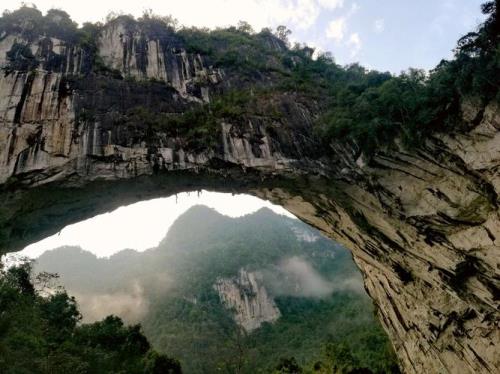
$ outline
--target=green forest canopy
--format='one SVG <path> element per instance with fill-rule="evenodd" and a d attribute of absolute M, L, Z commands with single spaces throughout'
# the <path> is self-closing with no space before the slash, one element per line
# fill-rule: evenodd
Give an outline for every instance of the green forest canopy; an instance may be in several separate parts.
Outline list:
<path fill-rule="evenodd" d="M 290 226 L 307 228 L 303 224 L 265 210 L 237 219 L 227 218 L 207 208 L 194 207 L 183 215 L 182 222 L 177 222 L 159 248 L 140 253 L 128 250 L 106 259 L 99 259 L 87 252 L 68 247 L 48 252 L 41 256 L 35 267 L 30 261 L 0 272 L 0 372 L 5 373 L 125 373 L 180 373 L 180 362 L 156 351 L 166 352 L 181 360 L 185 371 L 192 372 L 287 373 L 352 373 L 399 373 L 397 362 L 387 337 L 373 315 L 372 304 L 367 295 L 340 289 L 328 297 L 320 298 L 283 295 L 275 298 L 282 315 L 275 324 L 267 324 L 250 334 L 242 334 L 221 302 L 212 285 L 217 277 L 235 275 L 242 266 L 259 269 L 286 256 L 302 254 L 331 282 L 340 284 L 342 280 L 352 279 L 356 270 L 348 252 L 325 239 L 309 242 L 298 240 Z M 127 283 L 143 284 L 150 311 L 142 320 L 144 331 L 139 325 L 125 326 L 120 317 L 110 316 L 92 324 L 82 324 L 77 301 L 58 285 L 61 279 L 71 291 L 81 295 L 84 289 L 112 294 L 112 290 L 130 292 Z M 176 286 L 163 293 L 158 271 L 167 271 Z M 143 331 L 155 346 L 153 351 Z M 60 280 L 53 272 L 61 272 Z M 49 268 L 50 273 L 38 271 Z"/>
<path fill-rule="evenodd" d="M 81 318 L 75 299 L 62 290 L 49 287 L 54 276 L 46 273 L 39 274 L 32 282 L 32 262 L 26 262 L 20 265 L 1 271 L 0 276 L 0 372 L 8 374 L 35 373 L 135 373 L 139 374 L 181 373 L 181 367 L 178 361 L 157 353 L 151 347 L 146 337 L 142 334 L 140 325 L 125 326 L 120 318 L 108 315 L 104 320 L 90 324 L 78 324 Z"/>

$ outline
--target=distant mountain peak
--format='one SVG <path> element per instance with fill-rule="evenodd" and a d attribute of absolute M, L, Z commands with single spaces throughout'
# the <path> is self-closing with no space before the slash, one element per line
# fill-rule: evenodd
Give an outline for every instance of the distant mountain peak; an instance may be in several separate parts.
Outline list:
<path fill-rule="evenodd" d="M 187 214 L 200 213 L 205 213 L 219 215 L 223 215 L 215 209 L 203 204 L 198 204 L 193 206 L 188 209 L 182 214 L 178 217 L 180 217 Z"/>
<path fill-rule="evenodd" d="M 61 254 L 63 254 L 67 256 L 71 256 L 75 255 L 82 256 L 93 257 L 97 258 L 97 256 L 91 252 L 79 246 L 65 245 L 52 249 L 48 250 L 42 253 L 39 257 L 39 259 L 43 257 L 58 256 Z"/>
<path fill-rule="evenodd" d="M 271 209 L 267 207 L 263 207 L 254 212 L 249 214 L 250 215 L 267 215 L 278 216 L 282 216 L 278 214 Z"/>

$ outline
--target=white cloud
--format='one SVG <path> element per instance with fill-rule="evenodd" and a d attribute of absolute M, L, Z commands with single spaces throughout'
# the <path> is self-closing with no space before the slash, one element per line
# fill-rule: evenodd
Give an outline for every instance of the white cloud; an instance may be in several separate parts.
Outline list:
<path fill-rule="evenodd" d="M 298 0 L 294 1 L 277 1 L 276 13 L 272 15 L 277 18 L 282 18 L 284 23 L 288 23 L 293 27 L 300 29 L 307 29 L 313 26 L 319 15 L 320 11 L 319 7 L 315 0 Z M 256 2 L 262 4 L 266 4 L 266 2 L 262 2 L 255 0 L 249 0 L 252 2 Z M 288 4 L 287 6 L 283 7 L 284 4 Z M 276 23 L 275 21 L 270 23 Z M 275 0 L 269 2 L 271 3 Z"/>
<path fill-rule="evenodd" d="M 349 12 L 349 15 L 352 15 L 357 12 L 360 8 L 359 4 L 355 2 L 351 5 L 351 8 Z"/>
<path fill-rule="evenodd" d="M 352 34 L 351 34 L 346 44 L 351 48 L 351 57 L 355 57 L 359 52 L 361 50 L 362 44 L 360 37 L 358 33 L 354 33 Z"/>
<path fill-rule="evenodd" d="M 334 284 L 323 276 L 306 260 L 302 258 L 294 256 L 294 257 L 283 259 L 276 268 L 268 269 L 263 271 L 266 282 L 270 287 L 274 295 L 285 295 L 305 297 L 312 297 L 321 298 L 330 295 L 334 290 Z"/>
<path fill-rule="evenodd" d="M 380 33 L 384 31 L 385 27 L 385 20 L 383 19 L 376 19 L 374 23 L 374 28 L 376 33 Z"/>
<path fill-rule="evenodd" d="M 338 8 L 342 8 L 344 4 L 344 0 L 318 0 L 319 5 L 326 9 L 333 10 Z"/>
<path fill-rule="evenodd" d="M 335 41 L 339 42 L 344 38 L 346 27 L 346 19 L 342 17 L 334 20 L 329 23 L 327 28 L 326 31 L 326 37 L 332 39 L 337 40 Z"/>

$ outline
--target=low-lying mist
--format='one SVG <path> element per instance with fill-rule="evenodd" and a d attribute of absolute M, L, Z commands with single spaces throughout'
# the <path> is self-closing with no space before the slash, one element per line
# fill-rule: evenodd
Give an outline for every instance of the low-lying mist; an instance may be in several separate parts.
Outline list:
<path fill-rule="evenodd" d="M 100 320 L 109 315 L 115 315 L 120 317 L 126 322 L 131 324 L 138 323 L 144 318 L 148 311 L 149 305 L 149 300 L 144 294 L 144 289 L 136 279 L 130 289 L 111 293 L 96 293 L 74 292 L 68 291 L 76 298 L 82 317 L 82 322 L 89 323 Z"/>
<path fill-rule="evenodd" d="M 128 323 L 138 323 L 145 318 L 149 310 L 152 298 L 167 297 L 180 287 L 179 280 L 175 278 L 174 272 L 163 271 L 155 273 L 146 273 L 130 280 L 118 289 L 105 289 L 101 291 L 68 289 L 68 293 L 75 297 L 83 317 L 82 321 L 86 323 L 97 321 L 111 314 L 119 316 Z M 326 275 L 322 274 L 305 258 L 296 256 L 282 258 L 277 264 L 259 271 L 262 275 L 263 285 L 267 288 L 271 295 L 313 298 L 325 298 L 331 296 L 335 292 L 343 291 L 360 293 L 364 292 L 363 283 L 360 275 L 356 274 L 344 278 L 336 277 L 332 280 Z M 64 283 L 64 277 L 60 280 Z"/>
<path fill-rule="evenodd" d="M 266 283 L 272 293 L 277 296 L 288 296 L 303 297 L 322 298 L 330 296 L 334 292 L 342 291 L 363 292 L 363 283 L 360 276 L 351 276 L 347 278 L 339 280 L 331 280 L 321 274 L 312 266 L 310 262 L 301 257 L 294 256 L 280 260 L 279 264 L 271 269 L 267 269 L 262 272 Z"/>
<path fill-rule="evenodd" d="M 206 299 L 208 290 L 212 290 L 217 277 L 235 278 L 241 269 L 260 273 L 259 287 L 263 286 L 271 297 L 287 296 L 301 298 L 325 299 L 340 291 L 364 293 L 361 275 L 355 271 L 352 260 L 343 248 L 322 238 L 318 232 L 298 221 L 264 209 L 240 218 L 229 218 L 212 209 L 201 206 L 193 206 L 176 221 L 158 247 L 142 252 L 127 249 L 104 259 L 78 247 L 64 246 L 47 252 L 40 256 L 34 269 L 44 271 L 60 274 L 60 283 L 77 300 L 84 322 L 92 322 L 113 314 L 122 318 L 128 323 L 142 322 L 154 318 L 153 314 L 183 300 L 193 300 Z"/>

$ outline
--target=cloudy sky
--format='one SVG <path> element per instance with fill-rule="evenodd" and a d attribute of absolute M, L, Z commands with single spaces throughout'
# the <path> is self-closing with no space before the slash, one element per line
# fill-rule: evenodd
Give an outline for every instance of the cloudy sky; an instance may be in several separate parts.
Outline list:
<path fill-rule="evenodd" d="M 442 59 L 451 57 L 451 51 L 459 37 L 476 26 L 482 19 L 479 6 L 484 0 L 278 0 L 146 0 L 136 1 L 114 0 L 99 1 L 65 0 L 34 0 L 34 4 L 43 12 L 52 7 L 64 9 L 79 23 L 86 21 L 101 21 L 111 11 L 122 12 L 139 16 L 146 9 L 151 9 L 158 14 L 175 16 L 181 24 L 210 27 L 233 25 L 242 19 L 248 22 L 257 30 L 269 26 L 286 25 L 293 31 L 292 39 L 333 53 L 338 63 L 360 62 L 370 68 L 397 73 L 409 67 L 430 69 Z M 2 0 L 0 9 L 15 9 L 22 2 L 18 0 Z"/>

